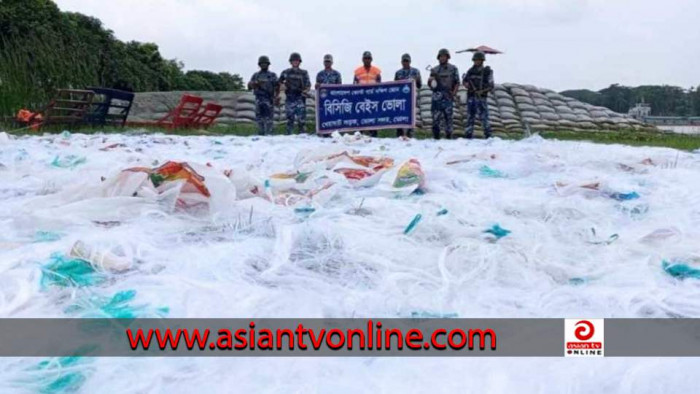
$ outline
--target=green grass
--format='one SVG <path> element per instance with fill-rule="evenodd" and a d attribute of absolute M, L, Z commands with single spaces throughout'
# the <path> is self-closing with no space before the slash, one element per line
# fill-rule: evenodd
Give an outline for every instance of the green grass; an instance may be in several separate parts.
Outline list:
<path fill-rule="evenodd" d="M 558 131 L 556 132 L 543 132 L 539 134 L 544 138 L 551 139 L 581 141 L 587 141 L 606 144 L 621 144 L 635 146 L 665 147 L 689 151 L 700 149 L 700 135 L 677 134 L 656 132 L 630 131 L 585 132 L 573 131 Z"/>
<path fill-rule="evenodd" d="M 594 132 L 572 131 L 547 131 L 538 133 L 544 138 L 550 139 L 577 141 L 589 141 L 594 143 L 613 144 L 621 144 L 635 146 L 667 147 L 682 150 L 691 151 L 700 149 L 700 135 L 691 135 L 629 130 L 631 131 L 598 131 Z M 191 135 L 234 136 L 252 136 L 257 135 L 257 126 L 253 124 L 238 124 L 236 125 L 217 125 L 208 130 L 181 129 L 177 130 L 166 130 L 158 128 L 146 128 L 141 130 L 147 134 L 161 133 L 185 136 Z M 125 129 L 115 128 L 96 129 L 87 127 L 69 127 L 54 126 L 43 129 L 39 132 L 59 133 L 64 130 L 81 133 L 90 134 L 98 132 L 105 133 L 124 133 Z M 415 139 L 427 139 L 432 138 L 431 130 L 415 129 Z M 395 130 L 379 130 L 379 138 L 395 138 Z M 504 139 L 520 139 L 525 136 L 514 134 L 495 134 Z M 283 135 L 285 129 L 283 125 L 277 125 L 274 129 L 274 135 Z M 29 130 L 20 130 L 12 133 L 19 135 L 36 135 L 36 132 Z M 0 130 L 11 130 L 11 125 L 4 125 Z M 464 137 L 463 133 L 455 132 L 456 137 Z M 313 125 L 308 125 L 308 129 L 313 129 Z M 133 129 L 126 129 L 127 132 L 133 132 Z"/>

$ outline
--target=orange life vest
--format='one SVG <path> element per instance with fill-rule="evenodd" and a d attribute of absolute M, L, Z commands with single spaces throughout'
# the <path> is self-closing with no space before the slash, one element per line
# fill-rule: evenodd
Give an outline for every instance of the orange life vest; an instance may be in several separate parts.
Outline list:
<path fill-rule="evenodd" d="M 363 65 L 359 67 L 355 70 L 354 75 L 356 80 L 360 84 L 368 84 L 377 83 L 377 79 L 381 74 L 381 70 L 377 67 L 371 65 L 368 71 Z"/>

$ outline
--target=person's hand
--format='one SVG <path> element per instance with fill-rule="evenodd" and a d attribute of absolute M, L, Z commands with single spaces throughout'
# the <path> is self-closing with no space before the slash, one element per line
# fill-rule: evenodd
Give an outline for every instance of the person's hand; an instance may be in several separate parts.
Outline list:
<path fill-rule="evenodd" d="M 277 96 L 276 98 L 275 96 L 274 102 L 275 106 L 279 106 L 281 104 L 281 100 L 279 96 Z"/>
<path fill-rule="evenodd" d="M 431 89 L 435 89 L 437 86 L 437 82 L 435 78 L 431 76 L 428 81 L 428 85 Z"/>

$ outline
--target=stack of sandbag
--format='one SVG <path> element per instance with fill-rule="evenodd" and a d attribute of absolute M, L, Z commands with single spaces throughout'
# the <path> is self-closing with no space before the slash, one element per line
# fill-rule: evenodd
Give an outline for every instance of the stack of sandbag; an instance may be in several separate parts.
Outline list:
<path fill-rule="evenodd" d="M 419 90 L 418 95 L 418 104 L 420 117 L 423 129 L 430 129 L 432 126 L 432 116 L 431 112 L 432 92 L 428 87 L 424 86 Z"/>
<path fill-rule="evenodd" d="M 510 88 L 510 92 L 512 95 L 522 121 L 524 125 L 532 130 L 543 130 L 547 129 L 547 125 L 543 121 L 538 111 L 535 103 L 528 90 L 523 86 L 517 85 Z"/>
<path fill-rule="evenodd" d="M 490 119 L 489 118 L 493 132 L 502 133 L 506 132 L 501 116 L 497 101 L 493 94 L 488 95 L 488 104 Z"/>
<path fill-rule="evenodd" d="M 522 133 L 523 129 L 523 126 L 513 97 L 508 90 L 507 84 L 502 85 L 496 85 L 493 94 L 495 101 L 497 105 L 501 123 L 506 132 L 513 133 Z"/>
<path fill-rule="evenodd" d="M 136 94 L 132 106 L 129 116 L 129 121 L 156 121 L 166 116 L 170 110 L 177 106 L 181 96 L 178 92 L 147 92 Z"/>
<path fill-rule="evenodd" d="M 250 91 L 246 91 L 244 92 L 239 92 L 233 108 L 225 107 L 222 111 L 221 115 L 232 119 L 233 123 L 255 123 L 256 119 L 256 103 L 254 94 Z M 225 124 L 229 122 L 221 122 Z"/>
<path fill-rule="evenodd" d="M 467 94 L 466 89 L 460 87 L 455 98 L 455 105 L 453 109 L 453 125 L 455 131 L 462 130 L 466 127 L 467 113 Z"/>

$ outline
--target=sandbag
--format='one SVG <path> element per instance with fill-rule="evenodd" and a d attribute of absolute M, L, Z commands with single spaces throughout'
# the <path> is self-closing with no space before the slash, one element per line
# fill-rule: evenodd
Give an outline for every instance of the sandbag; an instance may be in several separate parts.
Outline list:
<path fill-rule="evenodd" d="M 240 104 L 247 103 L 251 104 L 255 104 L 255 98 L 254 94 L 250 93 L 244 93 L 239 97 L 237 101 L 237 105 Z"/>
<path fill-rule="evenodd" d="M 521 111 L 521 117 L 523 118 L 527 118 L 540 119 L 541 117 L 539 113 L 532 111 Z"/>
<path fill-rule="evenodd" d="M 518 105 L 525 104 L 532 105 L 534 106 L 535 104 L 533 100 L 528 97 L 520 96 L 515 96 L 514 100 Z"/>
<path fill-rule="evenodd" d="M 567 106 L 556 106 L 555 109 L 557 113 L 562 114 L 573 114 L 573 110 L 571 109 Z"/>
<path fill-rule="evenodd" d="M 571 102 L 569 103 L 569 107 L 575 110 L 577 109 L 586 111 L 584 110 L 586 110 L 585 104 L 584 106 L 583 103 L 574 101 L 576 102 Z"/>
<path fill-rule="evenodd" d="M 530 97 L 534 100 L 542 100 L 549 101 L 549 100 L 545 94 L 538 92 L 530 92 Z"/>
<path fill-rule="evenodd" d="M 552 103 L 547 99 L 537 98 L 535 98 L 532 100 L 535 105 L 539 106 L 543 106 L 552 107 Z"/>
<path fill-rule="evenodd" d="M 256 109 L 256 105 L 255 103 L 243 102 L 239 102 L 234 108 L 235 111 L 238 112 L 251 111 L 255 111 Z"/>
<path fill-rule="evenodd" d="M 246 111 L 237 111 L 235 117 L 238 118 L 255 120 L 256 118 L 256 114 L 254 110 L 252 111 L 248 110 Z"/>
<path fill-rule="evenodd" d="M 530 128 L 539 131 L 543 131 L 551 129 L 551 126 L 541 123 L 534 123 L 534 122 L 529 124 Z"/>
<path fill-rule="evenodd" d="M 498 99 L 500 100 L 497 100 L 499 107 L 503 108 L 504 107 L 513 108 L 514 110 L 515 106 L 515 103 L 511 100 L 510 99 L 506 100 Z"/>
<path fill-rule="evenodd" d="M 574 122 L 567 120 L 560 120 L 556 123 L 561 127 L 570 128 L 575 127 L 575 122 Z"/>
<path fill-rule="evenodd" d="M 513 96 L 522 96 L 529 97 L 529 93 L 526 90 L 519 87 L 513 87 L 515 88 L 511 88 L 510 91 Z"/>
<path fill-rule="evenodd" d="M 499 110 L 501 113 L 505 112 L 516 113 L 517 111 L 514 107 L 506 106 L 499 106 Z"/>
<path fill-rule="evenodd" d="M 535 112 L 537 111 L 537 107 L 533 105 L 529 104 L 518 104 L 518 108 L 522 111 L 530 111 Z"/>
<path fill-rule="evenodd" d="M 509 125 L 516 124 L 520 125 L 521 123 L 522 122 L 518 119 L 504 119 L 506 118 L 502 119 L 502 123 L 507 126 Z"/>
<path fill-rule="evenodd" d="M 578 127 L 580 127 L 586 129 L 598 129 L 598 125 L 597 127 L 593 122 L 579 122 L 577 123 Z"/>
<path fill-rule="evenodd" d="M 239 124 L 256 124 L 256 121 L 254 120 L 249 119 L 245 118 L 235 118 L 234 121 L 234 123 Z"/>
<path fill-rule="evenodd" d="M 558 114 L 562 120 L 565 120 L 573 122 L 577 122 L 578 120 L 578 119 L 577 115 L 570 113 L 560 113 Z"/>
<path fill-rule="evenodd" d="M 493 93 L 496 97 L 497 98 L 512 99 L 510 94 L 507 91 L 503 90 L 497 90 Z"/>

